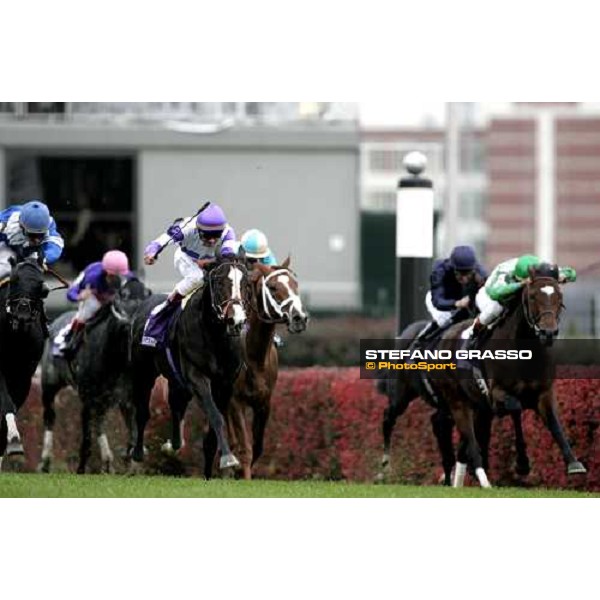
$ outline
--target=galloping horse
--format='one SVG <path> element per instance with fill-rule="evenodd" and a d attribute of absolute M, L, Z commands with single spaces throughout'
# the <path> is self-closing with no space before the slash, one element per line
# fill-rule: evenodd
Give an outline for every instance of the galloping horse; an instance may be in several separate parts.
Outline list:
<path fill-rule="evenodd" d="M 232 395 L 233 385 L 241 367 L 240 333 L 246 321 L 245 304 L 247 297 L 247 269 L 239 259 L 219 258 L 215 263 L 206 267 L 206 280 L 204 286 L 192 293 L 184 307 L 171 325 L 167 348 L 150 348 L 140 345 L 146 321 L 154 307 L 164 301 L 164 296 L 152 298 L 141 306 L 134 319 L 131 351 L 132 359 L 133 393 L 137 425 L 137 438 L 132 455 L 132 471 L 137 471 L 143 459 L 143 444 L 145 427 L 149 418 L 149 398 L 156 379 L 160 374 L 168 379 L 168 396 L 173 431 L 170 446 L 175 452 L 182 448 L 182 424 L 187 405 L 193 395 L 203 407 L 211 427 L 217 434 L 221 469 L 239 466 L 239 462 L 230 449 L 225 429 L 224 416 Z"/>
<path fill-rule="evenodd" d="M 256 262 L 250 274 L 250 286 L 251 308 L 246 329 L 242 336 L 243 365 L 234 385 L 233 396 L 227 416 L 228 431 L 233 450 L 241 460 L 243 479 L 252 479 L 252 467 L 263 453 L 264 435 L 270 412 L 272 396 L 278 376 L 278 356 L 273 340 L 277 324 L 286 324 L 290 333 L 300 333 L 306 329 L 308 318 L 299 295 L 297 278 L 289 268 L 290 262 L 289 258 L 280 266 L 266 266 Z M 210 433 L 205 439 L 205 476 L 210 479 L 216 448 L 210 442 Z M 250 424 L 246 416 L 247 407 L 252 410 L 252 434 L 250 435 Z"/>
<path fill-rule="evenodd" d="M 548 265 L 530 269 L 530 280 L 516 296 L 489 335 L 480 341 L 477 348 L 481 351 L 505 348 L 509 342 L 514 349 L 520 342 L 533 352 L 534 364 L 527 361 L 506 361 L 482 360 L 480 369 L 471 365 L 472 378 L 468 379 L 454 374 L 437 382 L 443 388 L 457 426 L 462 434 L 455 477 L 455 486 L 462 486 L 468 458 L 471 462 L 482 485 L 486 485 L 487 477 L 481 477 L 486 467 L 491 417 L 488 421 L 488 427 L 480 427 L 477 439 L 473 427 L 473 409 L 482 403 L 489 403 L 493 406 L 501 406 L 507 395 L 518 400 L 524 409 L 535 410 L 541 417 L 560 449 L 569 475 L 585 473 L 586 469 L 574 456 L 559 419 L 553 381 L 553 360 L 548 349 L 558 332 L 560 315 L 564 305 L 556 267 Z M 457 350 L 465 343 L 460 339 L 461 332 L 468 326 L 469 322 L 454 326 L 444 335 L 439 348 Z"/>
<path fill-rule="evenodd" d="M 44 410 L 44 437 L 41 461 L 37 469 L 43 472 L 50 472 L 53 455 L 53 430 L 56 418 L 54 406 L 56 396 L 64 388 L 69 386 L 78 391 L 82 404 L 81 420 L 82 436 L 78 473 L 84 473 L 91 451 L 92 428 L 94 428 L 100 450 L 103 471 L 112 472 L 114 459 L 105 431 L 105 422 L 107 411 L 118 403 L 129 433 L 127 455 L 131 452 L 135 438 L 135 418 L 131 397 L 131 379 L 129 370 L 128 349 L 131 323 L 134 312 L 151 293 L 139 279 L 131 278 L 124 283 L 114 300 L 102 308 L 86 326 L 83 341 L 72 360 L 53 355 L 53 337 L 75 317 L 76 311 L 70 311 L 57 318 L 50 326 L 51 338 L 45 345 L 41 368 L 42 401 Z"/>
<path fill-rule="evenodd" d="M 454 423 L 451 413 L 437 385 L 437 378 L 432 380 L 410 371 L 400 371 L 392 374 L 388 378 L 377 382 L 378 390 L 388 397 L 388 405 L 384 411 L 383 424 L 384 452 L 381 464 L 381 469 L 376 478 L 380 482 L 385 480 L 391 468 L 391 438 L 396 421 L 403 415 L 414 400 L 420 397 L 436 411 L 431 415 L 432 428 L 439 448 L 444 473 L 443 484 L 447 486 L 452 485 L 452 472 L 457 462 L 452 439 Z M 523 436 L 520 410 L 505 411 L 511 418 L 513 424 L 517 454 L 516 472 L 520 475 L 527 475 L 529 471 L 529 461 Z M 427 321 L 419 321 L 408 326 L 397 340 L 396 347 L 401 350 L 407 349 L 422 329 L 427 325 Z M 483 436 L 491 425 L 491 412 L 484 408 L 476 414 L 476 432 L 482 431 Z M 435 336 L 425 345 L 429 349 L 434 349 L 441 339 Z M 484 456 L 484 468 L 487 468 L 487 456 Z"/>
<path fill-rule="evenodd" d="M 6 450 L 7 455 L 20 454 L 24 453 L 19 433 L 16 424 L 15 415 L 24 403 L 29 393 L 32 378 L 43 352 L 44 341 L 47 335 L 46 318 L 44 310 L 44 301 L 50 290 L 44 285 L 44 272 L 36 257 L 31 256 L 16 264 L 13 268 L 9 279 L 1 283 L 0 294 L 0 462 Z"/>

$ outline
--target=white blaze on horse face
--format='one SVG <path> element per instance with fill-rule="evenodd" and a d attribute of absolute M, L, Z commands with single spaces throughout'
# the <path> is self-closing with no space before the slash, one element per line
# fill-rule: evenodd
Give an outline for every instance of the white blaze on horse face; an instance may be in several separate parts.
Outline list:
<path fill-rule="evenodd" d="M 243 276 L 242 272 L 237 267 L 232 267 L 228 276 L 232 284 L 232 288 L 231 299 L 241 302 L 233 305 L 233 318 L 235 326 L 243 324 L 246 320 L 245 312 L 241 304 L 242 300 L 241 289 L 241 283 Z"/>
<path fill-rule="evenodd" d="M 288 275 L 280 275 L 275 279 L 280 283 L 285 286 L 288 293 L 288 298 L 292 299 L 291 305 L 292 309 L 294 309 L 299 313 L 302 318 L 306 317 L 305 312 L 304 314 L 302 303 L 299 295 L 294 292 L 291 288 L 290 283 L 290 279 Z"/>
<path fill-rule="evenodd" d="M 549 296 L 552 296 L 555 292 L 555 290 L 553 286 L 546 286 L 542 288 L 539 290 Z"/>

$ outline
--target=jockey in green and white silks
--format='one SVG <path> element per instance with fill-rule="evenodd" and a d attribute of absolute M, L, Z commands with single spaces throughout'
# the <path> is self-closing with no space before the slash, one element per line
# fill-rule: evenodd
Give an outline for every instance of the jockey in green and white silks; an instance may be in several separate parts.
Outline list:
<path fill-rule="evenodd" d="M 498 265 L 491 273 L 485 285 L 477 294 L 476 301 L 480 314 L 471 327 L 462 332 L 462 339 L 471 339 L 483 328 L 494 322 L 502 313 L 507 302 L 525 286 L 530 276 L 529 268 L 539 266 L 542 262 L 537 256 L 525 255 L 518 258 L 513 258 Z M 576 271 L 571 267 L 559 267 L 559 283 L 574 282 L 576 278 Z"/>

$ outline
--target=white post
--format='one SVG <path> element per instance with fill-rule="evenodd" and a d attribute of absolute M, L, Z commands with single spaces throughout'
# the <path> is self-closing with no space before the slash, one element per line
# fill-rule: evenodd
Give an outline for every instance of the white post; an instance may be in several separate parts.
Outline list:
<path fill-rule="evenodd" d="M 459 103 L 448 102 L 447 107 L 446 115 L 447 120 L 446 129 L 446 197 L 445 208 L 443 218 L 444 226 L 445 252 L 447 256 L 457 244 L 457 235 L 459 200 L 458 180 L 460 165 L 460 140 Z"/>
<path fill-rule="evenodd" d="M 554 115 L 551 111 L 543 110 L 538 113 L 537 120 L 536 143 L 536 167 L 537 171 L 536 208 L 536 229 L 535 233 L 536 253 L 542 260 L 554 262 L 555 258 L 555 127 Z"/>

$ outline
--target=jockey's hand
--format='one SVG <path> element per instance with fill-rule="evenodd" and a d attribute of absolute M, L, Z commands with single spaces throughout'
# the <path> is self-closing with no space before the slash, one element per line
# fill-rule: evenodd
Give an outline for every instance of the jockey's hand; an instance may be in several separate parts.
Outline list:
<path fill-rule="evenodd" d="M 89 288 L 86 288 L 80 292 L 78 296 L 78 301 L 84 301 L 88 299 L 93 295 L 93 291 Z"/>
<path fill-rule="evenodd" d="M 468 309 L 470 305 L 471 301 L 469 296 L 466 296 L 461 299 L 455 302 L 455 307 L 458 309 Z"/>
<path fill-rule="evenodd" d="M 144 258 L 144 263 L 149 266 L 154 264 L 156 261 L 156 256 L 154 255 L 145 255 Z"/>
<path fill-rule="evenodd" d="M 211 264 L 215 262 L 215 258 L 209 258 L 205 259 L 200 259 L 196 260 L 196 264 L 202 269 L 206 268 L 209 264 Z"/>
<path fill-rule="evenodd" d="M 157 242 L 153 241 L 145 248 L 144 253 L 144 263 L 147 265 L 153 265 L 156 261 L 158 255 L 162 249 L 161 245 Z"/>

